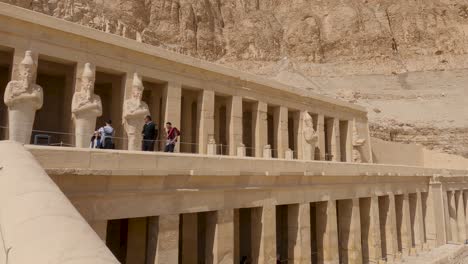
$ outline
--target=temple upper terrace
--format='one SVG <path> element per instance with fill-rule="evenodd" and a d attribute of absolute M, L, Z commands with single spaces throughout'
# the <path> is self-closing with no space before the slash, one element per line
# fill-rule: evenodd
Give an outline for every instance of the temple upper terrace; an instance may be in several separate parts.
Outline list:
<path fill-rule="evenodd" d="M 164 123 L 171 122 L 181 130 L 180 142 L 176 148 L 179 152 L 254 157 L 311 160 L 327 160 L 347 162 L 372 162 L 371 150 L 366 110 L 362 107 L 285 85 L 250 74 L 231 69 L 128 39 L 27 10 L 0 3 L 0 94 L 4 94 L 9 81 L 21 80 L 25 61 L 31 60 L 33 71 L 32 82 L 42 88 L 41 106 L 35 105 L 30 109 L 14 109 L 15 99 L 10 100 L 9 106 L 15 121 L 7 121 L 8 109 L 4 104 L 0 105 L 0 139 L 12 138 L 28 144 L 36 134 L 49 134 L 52 143 L 86 148 L 93 131 L 104 124 L 105 120 L 112 119 L 115 130 L 116 148 L 134 150 L 139 148 L 142 117 L 131 117 L 132 110 L 127 101 L 135 100 L 138 106 L 143 101 L 161 131 Z M 136 82 L 143 92 L 139 99 L 133 97 Z M 156 147 L 160 150 L 164 142 Z"/>

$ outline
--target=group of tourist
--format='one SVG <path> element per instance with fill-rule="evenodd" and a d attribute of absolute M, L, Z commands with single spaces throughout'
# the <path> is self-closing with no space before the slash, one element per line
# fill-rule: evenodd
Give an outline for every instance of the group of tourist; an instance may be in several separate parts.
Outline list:
<path fill-rule="evenodd" d="M 115 132 L 114 128 L 112 126 L 112 120 L 106 121 L 104 126 L 95 131 L 91 139 L 90 148 L 115 149 L 115 145 L 113 140 Z M 142 151 L 154 151 L 155 142 L 157 142 L 159 134 L 157 126 L 152 120 L 151 116 L 147 115 L 144 119 L 145 124 L 142 129 Z M 174 152 L 178 137 L 180 136 L 180 131 L 176 127 L 172 126 L 171 122 L 167 122 L 165 125 L 166 131 L 166 140 L 165 145 L 164 152 Z"/>

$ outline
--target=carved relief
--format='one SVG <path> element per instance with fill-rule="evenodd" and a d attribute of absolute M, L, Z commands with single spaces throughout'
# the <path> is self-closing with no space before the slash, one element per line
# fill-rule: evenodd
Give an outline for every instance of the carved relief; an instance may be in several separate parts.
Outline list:
<path fill-rule="evenodd" d="M 128 137 L 128 150 L 139 150 L 141 147 L 141 130 L 144 124 L 144 120 L 145 116 L 150 114 L 148 105 L 142 101 L 142 97 L 144 89 L 144 87 L 141 79 L 136 72 L 134 73 L 131 93 L 131 98 L 124 100 L 123 111 L 123 121 L 124 127 Z"/>
<path fill-rule="evenodd" d="M 35 81 L 37 66 L 32 56 L 32 51 L 26 51 L 25 56 L 19 65 L 19 80 L 13 80 L 9 82 L 6 88 L 4 96 L 4 103 L 8 106 L 9 124 L 9 139 L 26 144 L 30 142 L 30 138 L 32 133 L 32 129 L 35 117 L 35 112 L 43 106 L 43 92 L 41 87 L 35 83 Z"/>

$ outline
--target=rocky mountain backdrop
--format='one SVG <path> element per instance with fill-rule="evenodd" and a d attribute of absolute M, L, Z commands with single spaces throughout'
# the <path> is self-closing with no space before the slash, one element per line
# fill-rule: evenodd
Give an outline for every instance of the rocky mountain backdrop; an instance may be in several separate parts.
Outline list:
<path fill-rule="evenodd" d="M 0 0 L 6 2 L 107 32 L 261 75 L 295 86 L 351 101 L 368 107 L 373 135 L 382 139 L 423 144 L 429 148 L 468 157 L 468 0 L 115 0 Z"/>

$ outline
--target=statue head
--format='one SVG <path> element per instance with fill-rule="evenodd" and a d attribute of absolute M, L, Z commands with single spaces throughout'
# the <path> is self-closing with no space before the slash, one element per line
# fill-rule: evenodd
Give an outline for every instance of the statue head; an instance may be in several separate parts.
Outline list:
<path fill-rule="evenodd" d="M 313 128 L 313 120 L 309 113 L 305 112 L 304 111 L 303 120 L 303 124 L 305 128 Z"/>
<path fill-rule="evenodd" d="M 31 51 L 27 51 L 26 50 L 24 59 L 21 61 L 19 69 L 19 73 L 21 80 L 25 81 L 29 84 L 33 83 L 37 68 L 37 67 L 32 56 L 32 52 Z"/>
<path fill-rule="evenodd" d="M 85 63 L 84 68 L 82 75 L 81 82 L 81 88 L 83 92 L 86 92 L 91 94 L 94 93 L 94 90 L 95 74 L 90 63 Z"/>
<path fill-rule="evenodd" d="M 144 87 L 141 79 L 137 73 L 135 72 L 134 74 L 132 86 L 132 98 L 134 99 L 141 100 L 142 98 Z"/>

